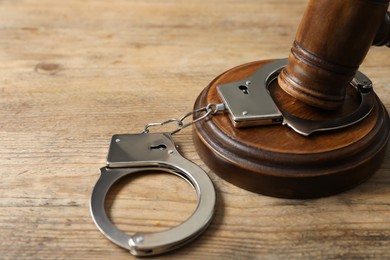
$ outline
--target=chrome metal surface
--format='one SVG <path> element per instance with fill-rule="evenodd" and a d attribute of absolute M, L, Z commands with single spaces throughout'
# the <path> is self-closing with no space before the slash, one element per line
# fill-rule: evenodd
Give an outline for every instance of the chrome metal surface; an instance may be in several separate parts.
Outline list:
<path fill-rule="evenodd" d="M 278 108 L 269 94 L 266 84 L 266 81 L 274 71 L 279 71 L 286 66 L 286 59 L 270 63 L 269 63 L 258 70 L 252 75 L 240 81 L 228 83 L 217 86 L 218 93 L 229 112 L 232 123 L 236 127 L 242 127 L 263 125 L 278 124 L 282 122 L 282 115 Z"/>
<path fill-rule="evenodd" d="M 315 132 L 322 131 L 326 131 L 343 128 L 357 123 L 362 120 L 370 114 L 374 105 L 375 96 L 370 79 L 358 70 L 351 84 L 359 93 L 361 99 L 359 107 L 349 115 L 331 120 L 311 120 L 300 118 L 278 108 L 269 93 L 268 88 L 271 83 L 276 80 L 280 72 L 287 65 L 287 59 L 282 59 L 269 63 L 262 67 L 249 77 L 242 80 L 217 86 L 218 92 L 230 114 L 231 120 L 234 126 L 239 127 L 255 126 L 260 125 L 282 124 L 288 126 L 301 135 L 307 136 Z"/>
<path fill-rule="evenodd" d="M 362 73 L 358 71 L 354 79 L 351 84 L 360 94 L 360 98 L 361 98 L 359 107 L 355 111 L 348 115 L 344 117 L 337 118 L 332 120 L 309 120 L 300 118 L 290 114 L 286 111 L 282 111 L 283 117 L 283 124 L 287 125 L 295 131 L 305 136 L 307 136 L 315 132 L 324 131 L 334 130 L 344 128 L 355 124 L 359 122 L 368 116 L 371 112 L 374 106 L 375 102 L 375 94 L 372 88 L 372 84 L 370 80 Z M 368 84 L 360 84 L 364 82 Z M 358 82 L 358 79 L 363 80 Z"/>
<path fill-rule="evenodd" d="M 211 103 L 206 106 L 192 111 L 186 114 L 179 119 L 175 118 L 170 119 L 163 122 L 157 123 L 150 123 L 145 126 L 143 133 L 149 133 L 149 129 L 152 127 L 161 126 L 174 122 L 178 125 L 177 126 L 176 129 L 169 133 L 172 134 L 172 135 L 180 131 L 185 128 L 205 119 L 209 118 L 209 116 L 215 115 L 217 112 L 225 110 L 225 106 L 222 102 L 222 104 L 217 104 Z M 201 115 L 191 121 L 187 123 L 184 122 L 186 118 L 198 113 L 203 113 L 203 115 Z"/>
<path fill-rule="evenodd" d="M 176 149 L 175 145 L 171 137 L 170 133 L 136 134 L 113 135 L 107 159 L 107 166 L 100 169 L 101 175 L 93 190 L 90 203 L 91 214 L 98 229 L 110 240 L 119 246 L 129 250 L 132 255 L 143 256 L 160 254 L 174 249 L 181 246 L 195 238 L 203 232 L 211 222 L 214 212 L 216 200 L 215 189 L 210 179 L 204 171 L 197 165 L 182 157 Z M 132 235 L 127 234 L 117 228 L 109 219 L 105 211 L 104 204 L 106 195 L 108 191 L 113 184 L 124 176 L 138 172 L 150 171 L 151 170 L 157 170 L 172 173 L 181 177 L 189 182 L 194 188 L 197 194 L 198 204 L 195 211 L 184 223 L 165 231 L 154 233 L 139 233 Z"/>

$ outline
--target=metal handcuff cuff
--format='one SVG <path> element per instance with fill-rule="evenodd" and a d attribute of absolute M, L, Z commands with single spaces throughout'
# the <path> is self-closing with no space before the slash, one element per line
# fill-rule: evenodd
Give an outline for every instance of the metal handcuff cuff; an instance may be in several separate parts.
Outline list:
<path fill-rule="evenodd" d="M 315 132 L 333 130 L 343 128 L 354 124 L 360 121 L 370 114 L 375 104 L 375 96 L 370 79 L 362 73 L 358 71 L 351 83 L 351 84 L 360 95 L 360 103 L 356 110 L 349 115 L 331 120 L 312 120 L 300 118 L 278 108 L 268 91 L 269 86 L 278 76 L 281 71 L 287 64 L 287 59 L 282 59 L 269 63 L 262 67 L 249 77 L 243 80 L 217 86 L 218 92 L 225 106 L 229 111 L 230 118 L 235 127 L 242 127 L 263 125 L 282 124 L 288 126 L 301 135 L 307 136 Z"/>
<path fill-rule="evenodd" d="M 166 252 L 181 246 L 196 237 L 204 231 L 210 223 L 213 217 L 216 199 L 214 187 L 208 176 L 200 167 L 181 156 L 178 152 L 173 141 L 170 133 L 142 133 L 140 134 L 132 134 L 114 135 L 112 138 L 107 159 L 107 166 L 100 169 L 101 175 L 93 190 L 90 203 L 91 213 L 95 223 L 101 232 L 110 240 L 117 245 L 126 249 L 133 255 L 142 256 L 153 255 Z M 154 170 L 172 173 L 181 177 L 188 181 L 194 188 L 197 194 L 198 203 L 195 212 L 183 223 L 171 229 L 165 231 L 154 233 L 138 233 L 131 236 L 116 228 L 109 219 L 105 211 L 104 204 L 106 195 L 112 185 L 121 178 L 127 175 L 139 172 L 151 171 Z"/>
<path fill-rule="evenodd" d="M 116 135 L 112 137 L 107 158 L 107 166 L 100 169 L 101 175 L 93 190 L 90 203 L 91 214 L 98 229 L 110 240 L 117 245 L 126 249 L 133 255 L 142 256 L 161 254 L 179 247 L 194 239 L 206 229 L 212 220 L 215 209 L 216 199 L 215 189 L 208 175 L 198 166 L 180 155 L 171 136 L 182 129 L 202 120 L 206 120 L 220 112 L 227 110 L 234 126 L 241 127 L 261 125 L 280 124 L 287 125 L 298 133 L 306 136 L 318 131 L 324 131 L 342 128 L 357 123 L 368 115 L 373 110 L 375 94 L 372 89 L 372 82 L 359 71 L 351 83 L 360 94 L 361 100 L 359 107 L 352 113 L 342 118 L 330 121 L 308 120 L 299 118 L 278 109 L 268 92 L 268 87 L 286 65 L 287 58 L 266 64 L 249 77 L 243 80 L 217 86 L 219 95 L 223 102 L 222 104 L 209 104 L 205 107 L 190 112 L 179 119 L 173 118 L 161 123 L 152 123 L 145 126 L 144 133 Z M 189 182 L 194 188 L 197 194 L 198 202 L 195 212 L 183 223 L 166 231 L 154 233 L 138 233 L 134 235 L 129 235 L 117 228 L 109 219 L 105 211 L 104 205 L 106 196 L 111 186 L 124 176 L 138 172 L 142 172 L 154 170 L 168 172 L 180 176 Z M 149 127 L 165 125 L 173 122 L 177 124 L 177 129 L 169 133 L 149 133 Z M 203 114 L 189 123 L 183 123 L 189 116 Z"/>

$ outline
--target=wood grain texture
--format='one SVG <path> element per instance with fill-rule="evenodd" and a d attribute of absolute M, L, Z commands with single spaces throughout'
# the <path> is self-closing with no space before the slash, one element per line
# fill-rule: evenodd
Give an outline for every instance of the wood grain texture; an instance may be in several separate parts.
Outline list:
<path fill-rule="evenodd" d="M 191 109 L 196 97 L 211 80 L 227 69 L 253 60 L 283 58 L 288 55 L 297 27 L 306 5 L 306 0 L 273 1 L 235 0 L 146 1 L 136 0 L 92 1 L 0 0 L 0 145 L 1 184 L 0 189 L 0 253 L 2 259 L 133 259 L 130 255 L 107 240 L 95 227 L 89 213 L 89 197 L 100 167 L 104 166 L 107 149 L 112 134 L 142 131 L 145 123 L 176 117 Z M 218 203 L 216 217 L 208 230 L 199 238 L 184 248 L 157 258 L 164 259 L 329 259 L 363 258 L 385 259 L 390 257 L 390 159 L 388 154 L 376 175 L 366 183 L 351 191 L 329 198 L 314 200 L 289 200 L 266 197 L 239 189 L 217 177 L 199 158 L 193 145 L 190 128 L 175 136 L 183 155 L 195 162 L 208 172 L 217 189 Z M 194 206 L 194 194 L 187 184 L 168 175 L 158 176 L 154 173 L 117 185 L 110 195 L 107 204 L 112 220 L 129 232 L 141 230 L 157 231 L 175 225 L 189 215 Z M 376 91 L 388 109 L 390 108 L 390 54 L 386 48 L 372 48 L 360 69 L 374 81 Z"/>

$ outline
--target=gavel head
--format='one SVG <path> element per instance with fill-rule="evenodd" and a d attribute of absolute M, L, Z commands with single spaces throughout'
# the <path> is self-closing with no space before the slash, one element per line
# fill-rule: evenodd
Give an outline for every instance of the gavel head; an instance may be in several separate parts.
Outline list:
<path fill-rule="evenodd" d="M 289 57 L 288 65 L 280 74 L 278 80 L 279 84 L 284 91 L 296 98 L 308 104 L 322 109 L 333 110 L 341 106 L 344 101 L 347 87 L 351 82 L 374 40 L 386 14 L 389 4 L 389 0 L 310 0 L 297 32 Z"/>

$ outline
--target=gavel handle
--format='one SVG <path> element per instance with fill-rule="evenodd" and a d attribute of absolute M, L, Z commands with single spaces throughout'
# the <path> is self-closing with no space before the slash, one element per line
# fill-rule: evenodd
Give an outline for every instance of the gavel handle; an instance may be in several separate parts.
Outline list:
<path fill-rule="evenodd" d="M 390 47 L 390 12 L 387 12 L 381 25 L 378 31 L 374 40 L 373 45 L 380 46 L 387 45 L 385 46 Z"/>

